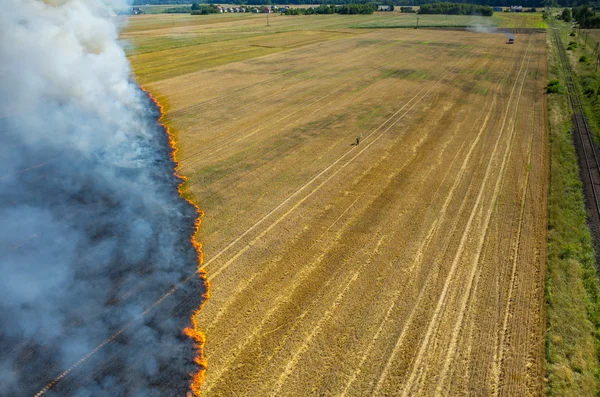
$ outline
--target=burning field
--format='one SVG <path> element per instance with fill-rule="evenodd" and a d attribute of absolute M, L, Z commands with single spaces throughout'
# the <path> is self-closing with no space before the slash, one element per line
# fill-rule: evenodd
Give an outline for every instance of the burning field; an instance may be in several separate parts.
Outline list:
<path fill-rule="evenodd" d="M 185 395 L 190 386 L 190 374 L 200 370 L 195 359 L 194 342 L 183 330 L 191 325 L 190 316 L 200 305 L 205 288 L 197 273 L 200 249 L 189 241 L 196 230 L 199 213 L 197 208 L 179 196 L 178 187 L 182 181 L 175 173 L 171 147 L 164 127 L 158 121 L 160 110 L 132 78 L 129 63 L 117 40 L 118 30 L 110 16 L 113 10 L 105 2 L 82 0 L 18 0 L 0 13 L 1 57 L 0 69 L 5 77 L 0 87 L 0 160 L 2 172 L 0 176 L 0 290 L 2 294 L 0 312 L 0 396 L 146 396 Z"/>
<path fill-rule="evenodd" d="M 134 17 L 120 38 L 109 0 L 17 0 L 0 15 L 2 74 L 0 117 L 0 211 L 1 215 L 0 394 L 8 396 L 235 396 L 327 396 L 471 394 L 478 395 L 542 394 L 543 388 L 544 286 L 548 173 L 548 138 L 543 88 L 546 81 L 545 34 L 520 34 L 510 47 L 502 34 L 414 29 L 349 29 L 351 23 L 379 20 L 377 16 L 273 17 L 266 28 L 262 16 Z M 206 274 L 197 268 L 203 260 L 198 239 L 204 246 Z M 121 44 L 136 48 L 127 60 Z"/>
<path fill-rule="evenodd" d="M 211 297 L 195 319 L 206 335 L 207 369 L 202 396 L 287 396 L 540 395 L 544 387 L 544 290 L 548 172 L 548 140 L 544 88 L 546 81 L 545 33 L 518 34 L 514 45 L 507 45 L 505 34 L 415 29 L 335 29 L 346 21 L 343 16 L 273 17 L 268 28 L 261 16 L 166 19 L 144 15 L 134 18 L 123 38 L 149 45 L 153 37 L 162 47 L 129 58 L 147 87 L 166 107 L 165 122 L 174 133 L 181 173 L 189 177 L 182 190 L 206 212 L 199 235 L 205 249 L 205 266 L 211 285 Z M 222 44 L 216 33 L 227 36 Z"/>

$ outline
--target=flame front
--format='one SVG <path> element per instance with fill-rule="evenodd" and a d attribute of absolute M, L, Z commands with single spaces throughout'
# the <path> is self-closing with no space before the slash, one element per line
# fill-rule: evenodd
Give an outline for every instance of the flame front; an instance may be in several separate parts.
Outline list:
<path fill-rule="evenodd" d="M 176 165 L 174 170 L 175 176 L 179 178 L 181 182 L 178 186 L 179 195 L 194 207 L 197 213 L 194 230 L 190 240 L 197 253 L 197 270 L 198 276 L 203 282 L 206 291 L 202 295 L 202 302 L 199 308 L 195 310 L 191 316 L 192 327 L 186 327 L 182 332 L 193 340 L 196 351 L 196 356 L 193 361 L 200 367 L 196 373 L 191 374 L 192 379 L 190 384 L 191 392 L 187 393 L 187 397 L 200 396 L 201 392 L 201 387 L 205 377 L 208 366 L 204 353 L 204 349 L 206 338 L 204 334 L 200 329 L 197 319 L 199 313 L 210 297 L 210 284 L 207 278 L 207 274 L 203 266 L 203 256 L 202 245 L 198 241 L 198 236 L 202 218 L 204 213 L 195 203 L 185 196 L 182 191 L 182 187 L 187 178 L 179 173 L 179 163 L 177 159 L 177 153 L 178 149 L 173 135 L 169 128 L 163 121 L 165 114 L 164 107 L 149 91 L 142 87 L 142 89 L 157 106 L 161 114 L 158 122 L 165 128 L 171 149 L 171 156 Z"/>

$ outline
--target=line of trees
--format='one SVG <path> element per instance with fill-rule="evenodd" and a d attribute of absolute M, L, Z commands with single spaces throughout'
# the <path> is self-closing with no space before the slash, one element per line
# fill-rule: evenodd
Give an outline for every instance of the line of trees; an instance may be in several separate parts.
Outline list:
<path fill-rule="evenodd" d="M 171 7 L 173 8 L 168 8 L 164 10 L 164 13 L 174 14 L 177 13 L 190 13 L 191 11 L 191 7 Z"/>
<path fill-rule="evenodd" d="M 376 6 L 370 3 L 362 4 L 355 4 L 348 4 L 339 6 L 333 5 L 321 5 L 317 7 L 303 8 L 291 8 L 286 10 L 285 15 L 302 15 L 325 14 L 373 14 L 376 9 Z"/>
<path fill-rule="evenodd" d="M 193 3 L 191 7 L 191 15 L 206 15 L 210 14 L 219 13 L 219 10 L 216 5 L 212 4 L 207 4 L 209 5 L 203 4 Z"/>
<path fill-rule="evenodd" d="M 348 4 L 337 7 L 337 14 L 373 14 L 377 7 L 371 3 L 365 4 Z"/>
<path fill-rule="evenodd" d="M 493 8 L 488 6 L 465 4 L 444 2 L 442 3 L 437 3 L 425 4 L 421 6 L 418 12 L 420 14 L 435 14 L 458 15 L 472 15 L 493 16 Z"/>
<path fill-rule="evenodd" d="M 572 9 L 572 19 L 576 20 L 581 28 L 600 28 L 600 16 L 592 9 L 586 5 L 582 5 Z M 565 16 L 563 11 L 562 19 L 566 21 Z"/>

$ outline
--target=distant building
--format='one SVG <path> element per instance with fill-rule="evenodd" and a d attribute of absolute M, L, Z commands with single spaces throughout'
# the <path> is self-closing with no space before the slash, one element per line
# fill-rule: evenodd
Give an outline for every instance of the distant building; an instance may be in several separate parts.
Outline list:
<path fill-rule="evenodd" d="M 138 7 L 132 7 L 131 14 L 134 15 L 139 15 L 145 13 Z"/>
<path fill-rule="evenodd" d="M 510 6 L 510 12 L 522 12 L 523 10 L 522 6 L 518 5 L 520 6 Z"/>
<path fill-rule="evenodd" d="M 493 11 L 496 12 L 501 12 L 503 11 L 502 7 L 493 7 Z"/>
<path fill-rule="evenodd" d="M 387 5 L 379 5 L 377 9 L 377 11 L 392 11 L 391 6 Z"/>

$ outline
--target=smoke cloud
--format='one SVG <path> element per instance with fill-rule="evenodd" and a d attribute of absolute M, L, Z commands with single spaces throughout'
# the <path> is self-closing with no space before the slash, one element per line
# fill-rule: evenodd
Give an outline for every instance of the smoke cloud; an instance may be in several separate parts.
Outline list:
<path fill-rule="evenodd" d="M 132 80 L 130 67 L 119 42 L 113 10 L 120 2 L 103 0 L 4 0 L 0 22 L 0 214 L 0 396 L 148 396 L 185 395 L 194 369 L 192 342 L 181 333 L 194 309 L 198 307 L 203 286 L 196 277 L 180 285 L 196 271 L 196 253 L 189 240 L 194 228 L 196 210 L 177 195 L 178 178 L 174 176 L 167 135 L 157 121 L 160 112 Z M 144 314 L 147 309 L 176 286 L 173 294 Z M 54 382 L 65 370 L 70 370 L 67 375 Z"/>
<path fill-rule="evenodd" d="M 487 17 L 481 16 L 483 15 L 474 14 L 472 17 L 467 30 L 477 33 L 497 33 L 497 28 L 493 25 L 491 21 L 486 21 Z"/>

